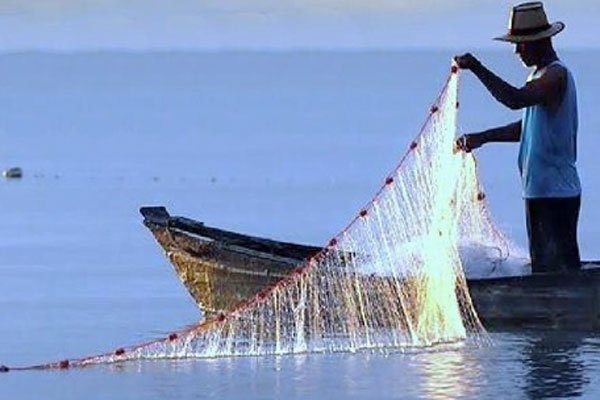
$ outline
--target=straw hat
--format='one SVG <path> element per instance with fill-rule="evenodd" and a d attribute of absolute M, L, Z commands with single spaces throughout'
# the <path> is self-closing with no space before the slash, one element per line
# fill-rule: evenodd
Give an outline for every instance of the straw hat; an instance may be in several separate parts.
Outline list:
<path fill-rule="evenodd" d="M 562 22 L 556 22 L 549 24 L 542 2 L 528 2 L 516 6 L 512 8 L 509 24 L 509 32 L 502 36 L 494 38 L 496 40 L 505 41 L 514 43 L 529 42 L 551 37 L 557 34 L 563 30 L 566 25 Z"/>

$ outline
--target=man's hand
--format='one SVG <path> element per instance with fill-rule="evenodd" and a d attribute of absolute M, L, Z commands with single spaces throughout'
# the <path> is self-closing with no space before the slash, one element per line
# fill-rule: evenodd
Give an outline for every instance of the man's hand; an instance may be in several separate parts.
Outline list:
<path fill-rule="evenodd" d="M 471 70 L 475 65 L 480 64 L 480 62 L 470 53 L 465 53 L 465 54 L 457 56 L 454 57 L 454 59 L 459 68 Z"/>
<path fill-rule="evenodd" d="M 471 152 L 471 151 L 480 147 L 487 142 L 486 141 L 483 134 L 466 134 L 459 137 L 455 142 L 455 148 L 458 150 L 462 150 L 466 152 Z"/>

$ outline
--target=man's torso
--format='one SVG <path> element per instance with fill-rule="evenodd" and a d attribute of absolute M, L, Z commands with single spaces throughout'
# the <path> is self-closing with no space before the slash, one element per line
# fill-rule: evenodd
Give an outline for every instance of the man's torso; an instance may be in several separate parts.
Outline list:
<path fill-rule="evenodd" d="M 523 197 L 528 198 L 571 197 L 578 196 L 581 191 L 580 183 L 575 164 L 576 160 L 576 144 L 578 120 L 575 82 L 570 72 L 559 60 L 535 72 L 528 79 L 536 79 L 540 77 L 550 68 L 564 68 L 566 72 L 565 84 L 560 99 L 551 99 L 545 104 L 539 104 L 525 108 L 523 119 L 519 157 L 519 167 L 521 174 L 523 186 Z"/>

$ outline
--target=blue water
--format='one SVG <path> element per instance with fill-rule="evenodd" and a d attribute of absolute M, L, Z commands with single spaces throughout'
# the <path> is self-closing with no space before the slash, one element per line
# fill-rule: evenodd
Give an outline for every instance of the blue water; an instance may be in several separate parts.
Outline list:
<path fill-rule="evenodd" d="M 466 351 L 422 351 L 415 353 L 371 353 L 241 358 L 132 363 L 121 365 L 92 367 L 80 370 L 20 373 L 10 373 L 2 377 L 1 388 L 13 398 L 79 398 L 94 399 L 117 398 L 169 399 L 292 398 L 327 399 L 345 398 L 362 399 L 423 398 L 440 399 L 461 398 L 532 398 L 581 396 L 597 399 L 600 341 L 573 334 L 555 335 L 523 332 L 493 334 L 496 343 L 493 347 Z"/>
<path fill-rule="evenodd" d="M 0 180 L 0 364 L 19 365 L 85 355 L 152 338 L 196 321 L 200 314 L 136 212 L 140 205 L 166 205 L 173 214 L 185 215 L 219 227 L 305 243 L 321 244 L 343 227 L 380 184 L 418 130 L 446 76 L 452 52 L 417 52 L 400 53 L 164 53 L 16 54 L 0 56 L 0 168 L 21 166 L 25 174 L 21 181 Z M 135 363 L 61 372 L 10 373 L 0 376 L 0 398 L 276 398 L 533 397 L 582 394 L 593 399 L 600 392 L 598 336 L 589 332 L 492 332 L 495 345 L 488 348 L 386 354 L 369 353 Z M 584 192 L 579 238 L 584 258 L 600 258 L 596 243 L 600 186 L 595 173 L 595 151 L 600 123 L 595 96 L 600 80 L 590 66 L 600 61 L 600 53 L 561 52 L 578 81 L 581 119 L 579 165 Z M 499 226 L 519 243 L 526 243 L 515 145 L 495 145 L 479 150 L 480 168 L 493 215 Z M 466 132 L 518 119 L 520 115 L 498 106 L 474 78 L 464 73 L 461 88 L 460 127 Z M 517 85 L 527 74 L 509 49 L 504 53 L 481 53 L 483 61 Z"/>

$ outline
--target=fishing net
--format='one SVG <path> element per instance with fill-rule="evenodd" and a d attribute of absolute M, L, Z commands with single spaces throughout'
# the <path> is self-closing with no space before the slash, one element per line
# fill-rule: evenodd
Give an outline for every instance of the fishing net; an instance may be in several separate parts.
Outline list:
<path fill-rule="evenodd" d="M 496 248 L 499 257 L 505 257 L 511 246 L 494 226 L 489 217 L 478 181 L 475 158 L 470 154 L 455 150 L 458 84 L 458 70 L 453 67 L 440 95 L 431 108 L 425 123 L 399 164 L 385 180 L 380 190 L 349 224 L 318 253 L 277 283 L 224 313 L 161 339 L 140 345 L 118 349 L 111 353 L 75 360 L 66 360 L 53 365 L 61 367 L 132 359 L 206 357 L 340 351 L 367 349 L 416 347 L 485 339 L 485 333 L 471 302 L 461 262 L 461 253 L 465 247 Z"/>

